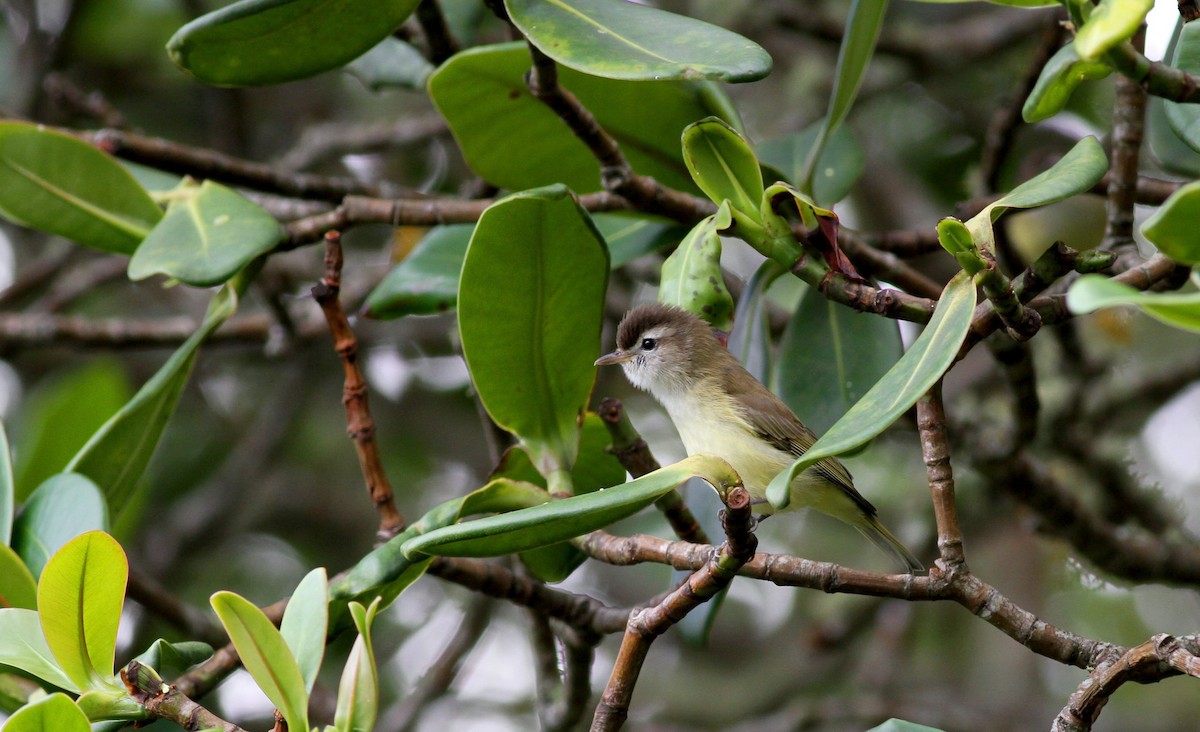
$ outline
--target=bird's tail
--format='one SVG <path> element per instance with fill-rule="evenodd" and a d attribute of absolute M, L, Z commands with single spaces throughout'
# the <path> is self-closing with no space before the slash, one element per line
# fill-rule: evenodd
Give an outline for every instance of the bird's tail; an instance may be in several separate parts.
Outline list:
<path fill-rule="evenodd" d="M 855 527 L 869 540 L 877 547 L 885 553 L 895 558 L 905 565 L 910 574 L 924 573 L 925 569 L 920 561 L 874 516 L 863 516 L 864 521 L 854 523 Z"/>

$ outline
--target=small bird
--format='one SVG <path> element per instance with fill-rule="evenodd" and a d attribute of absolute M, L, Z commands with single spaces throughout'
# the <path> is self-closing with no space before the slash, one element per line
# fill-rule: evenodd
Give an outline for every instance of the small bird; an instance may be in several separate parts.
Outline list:
<path fill-rule="evenodd" d="M 596 365 L 620 364 L 631 384 L 650 393 L 666 409 L 678 431 L 688 454 L 707 453 L 722 457 L 736 470 L 753 499 L 772 510 L 765 500 L 767 486 L 775 476 L 811 447 L 817 437 L 796 416 L 790 408 L 749 373 L 718 339 L 709 325 L 698 317 L 678 307 L 655 303 L 637 306 L 626 314 L 618 328 L 616 350 L 597 359 Z M 878 521 L 876 508 L 855 489 L 850 473 L 836 458 L 826 458 L 804 472 L 791 484 L 791 500 L 788 509 L 810 507 L 853 526 L 884 552 L 900 560 L 911 574 L 924 570 L 913 554 Z"/>

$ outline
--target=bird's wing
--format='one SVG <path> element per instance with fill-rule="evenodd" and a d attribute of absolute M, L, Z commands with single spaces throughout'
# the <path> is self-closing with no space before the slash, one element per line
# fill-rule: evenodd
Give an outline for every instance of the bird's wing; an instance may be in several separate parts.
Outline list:
<path fill-rule="evenodd" d="M 798 457 L 804 454 L 816 441 L 816 435 L 802 423 L 785 403 L 758 383 L 751 374 L 738 365 L 732 364 L 724 373 L 724 385 L 728 393 L 734 397 L 734 403 L 742 406 L 742 415 L 753 430 L 762 438 L 781 450 Z M 828 482 L 842 490 L 869 517 L 875 516 L 877 512 L 874 506 L 855 489 L 851 475 L 842 463 L 834 458 L 827 458 L 818 462 L 811 469 Z"/>

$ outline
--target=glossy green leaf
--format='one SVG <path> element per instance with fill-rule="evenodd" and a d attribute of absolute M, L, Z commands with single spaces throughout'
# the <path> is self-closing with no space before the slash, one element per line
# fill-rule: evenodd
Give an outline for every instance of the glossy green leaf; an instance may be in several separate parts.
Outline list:
<path fill-rule="evenodd" d="M 750 146 L 738 132 L 720 119 L 710 117 L 685 127 L 682 135 L 683 155 L 692 178 L 712 201 L 719 205 L 728 200 L 731 208 L 754 222 L 759 222 L 759 208 L 763 192 L 763 183 L 758 161 Z"/>
<path fill-rule="evenodd" d="M 971 231 L 960 221 L 950 216 L 940 220 L 937 226 L 938 241 L 944 250 L 953 255 L 958 263 L 968 274 L 973 275 L 986 267 L 986 263 L 977 250 Z"/>
<path fill-rule="evenodd" d="M 394 37 L 388 37 L 364 54 L 348 64 L 345 70 L 373 91 L 394 88 L 423 91 L 428 78 L 436 68 L 413 46 Z"/>
<path fill-rule="evenodd" d="M 0 215 L 18 224 L 68 238 L 80 244 L 104 251 L 127 254 L 132 252 L 163 215 L 159 208 L 129 172 L 108 155 L 89 144 L 68 135 L 23 122 L 0 121 Z"/>
<path fill-rule="evenodd" d="M 173 412 L 187 380 L 200 344 L 236 310 L 237 296 L 233 286 L 227 284 L 213 297 L 202 325 L 141 388 L 129 402 L 100 428 L 72 459 L 66 470 L 86 474 L 102 489 L 111 511 L 118 513 L 133 492 L 146 467 Z"/>
<path fill-rule="evenodd" d="M 72 539 L 86 532 L 108 529 L 108 512 L 104 498 L 97 486 L 85 476 L 72 473 L 63 473 L 49 478 L 32 493 L 15 522 L 12 546 L 35 577 L 40 577 L 51 556 Z"/>
<path fill-rule="evenodd" d="M 1194 151 L 1200 151 L 1200 111 L 1192 104 L 1182 104 L 1163 100 L 1165 115 L 1171 130 Z M 1170 65 L 1182 71 L 1193 75 L 1200 74 L 1200 25 L 1193 23 L 1185 23 L 1179 31 L 1179 36 L 1169 57 Z"/>
<path fill-rule="evenodd" d="M 161 678 L 173 679 L 184 673 L 193 666 L 206 660 L 212 656 L 214 651 L 210 645 L 196 641 L 186 641 L 172 643 L 159 638 L 144 652 L 138 655 L 135 660 L 155 670 Z"/>
<path fill-rule="evenodd" d="M 346 573 L 331 583 L 329 589 L 331 601 L 340 607 L 352 600 L 371 600 L 381 596 L 381 607 L 386 607 L 406 588 L 422 575 L 433 558 L 427 557 L 408 558 L 401 549 L 407 541 L 436 529 L 453 524 L 464 516 L 482 512 L 507 511 L 538 505 L 551 500 L 544 488 L 499 477 L 466 496 L 447 501 L 430 510 L 402 532 L 371 552 Z M 330 626 L 335 630 L 345 627 L 345 611 L 331 617 Z"/>
<path fill-rule="evenodd" d="M 232 277 L 254 258 L 270 250 L 284 238 L 284 231 L 278 222 L 264 210 L 235 191 L 212 181 L 205 181 L 198 186 L 187 184 L 173 193 L 166 215 L 143 241 L 129 262 L 128 275 L 131 280 L 138 281 L 159 274 L 199 287 L 206 287 L 223 283 Z"/>
<path fill-rule="evenodd" d="M 817 162 L 812 179 L 812 192 L 814 200 L 823 206 L 830 206 L 846 197 L 861 175 L 865 165 L 865 153 L 852 132 L 845 126 L 837 128 L 828 138 Z M 763 163 L 777 168 L 786 175 L 789 182 L 800 181 L 804 173 L 804 166 L 820 132 L 822 123 L 819 122 L 798 133 L 767 141 L 757 146 L 757 156 Z"/>
<path fill-rule="evenodd" d="M 227 632 L 244 666 L 259 687 L 285 718 L 289 729 L 308 730 L 307 704 L 308 695 L 302 672 L 281 633 L 257 606 L 233 592 L 221 591 L 212 595 L 210 602 Z"/>
<path fill-rule="evenodd" d="M 1193 181 L 1175 191 L 1141 226 L 1141 233 L 1162 252 L 1176 261 L 1191 265 L 1200 264 L 1200 239 L 1197 235 L 1196 225 L 1200 218 L 1200 181 Z"/>
<path fill-rule="evenodd" d="M 496 424 L 520 437 L 540 471 L 555 490 L 572 465 L 578 448 L 579 429 L 595 377 L 594 355 L 599 343 L 608 270 L 607 250 L 587 214 L 564 187 L 556 186 L 511 195 L 488 208 L 478 222 L 464 263 L 459 290 L 459 325 L 464 355 L 481 401 Z"/>
<path fill-rule="evenodd" d="M 767 490 L 767 498 L 776 509 L 784 509 L 790 501 L 790 486 L 795 477 L 822 459 L 844 453 L 866 443 L 884 430 L 927 392 L 953 363 L 969 327 L 977 298 L 975 284 L 965 272 L 961 272 L 948 283 L 939 300 L 933 317 L 922 333 L 894 366 L 878 381 L 801 457 L 772 480 Z"/>
<path fill-rule="evenodd" d="M 1103 308 L 1124 305 L 1136 306 L 1148 314 L 1169 325 L 1194 332 L 1200 332 L 1200 292 L 1147 293 L 1098 274 L 1088 274 L 1080 277 L 1072 285 L 1067 294 L 1068 309 L 1077 314 L 1089 313 Z"/>
<path fill-rule="evenodd" d="M 61 669 L 46 641 L 37 612 L 33 609 L 15 608 L 1 608 L 0 613 L 0 666 L 10 666 L 24 671 L 56 687 L 77 693 L 80 689 Z"/>
<path fill-rule="evenodd" d="M 148 719 L 149 716 L 144 707 L 136 701 L 123 689 L 106 688 L 102 690 L 94 690 L 85 692 L 76 700 L 76 704 L 83 713 L 91 720 L 121 720 L 126 721 Z"/>
<path fill-rule="evenodd" d="M 756 270 L 746 284 L 736 308 L 737 317 L 727 339 L 728 350 L 742 363 L 744 367 L 762 383 L 769 383 L 773 358 L 771 336 L 767 313 L 767 290 L 787 271 L 775 261 L 767 259 Z"/>
<path fill-rule="evenodd" d="M 1130 39 L 1144 21 L 1147 14 L 1153 6 L 1155 0 L 1100 0 L 1099 5 L 1094 8 L 1082 27 L 1078 29 L 1073 42 L 1080 59 L 1093 61 L 1115 46 Z"/>
<path fill-rule="evenodd" d="M 816 434 L 823 434 L 865 396 L 869 389 L 880 381 L 901 356 L 902 346 L 897 321 L 869 313 L 860 313 L 832 302 L 811 290 L 801 301 L 783 336 L 777 371 L 776 392 Z"/>
<path fill-rule="evenodd" d="M 36 582 L 31 572 L 14 549 L 5 544 L 0 544 L 0 608 L 15 608 L 36 609 Z"/>
<path fill-rule="evenodd" d="M 585 417 L 581 434 L 579 454 L 571 472 L 574 494 L 582 494 L 623 483 L 626 476 L 625 467 L 610 453 L 611 437 L 598 414 L 588 412 Z M 536 577 L 546 582 L 558 582 L 565 579 L 586 560 L 586 555 L 567 542 L 535 549 L 520 554 L 521 560 Z M 490 477 L 524 481 L 545 487 L 545 481 L 534 467 L 528 455 L 521 446 L 514 446 L 506 452 L 497 468 Z"/>
<path fill-rule="evenodd" d="M 13 714 L 3 726 L 3 732 L 91 732 L 91 728 L 87 717 L 67 695 L 59 693 L 55 693 L 25 706 Z"/>
<path fill-rule="evenodd" d="M 420 0 L 241 0 L 195 19 L 178 30 L 166 44 L 172 60 L 182 69 L 204 83 L 222 86 L 254 86 L 274 84 L 305 78 L 340 67 L 367 52 L 397 29 L 415 8 Z"/>
<path fill-rule="evenodd" d="M 15 463 L 16 501 L 21 503 L 43 482 L 51 476 L 61 472 L 88 439 L 129 400 L 133 392 L 123 365 L 115 358 L 103 357 L 55 375 L 39 383 L 30 396 L 19 418 L 21 429 L 13 434 L 17 452 Z"/>
<path fill-rule="evenodd" d="M 1085 81 L 1103 79 L 1111 73 L 1112 67 L 1100 60 L 1087 61 L 1080 59 L 1074 44 L 1070 43 L 1061 48 L 1043 68 L 1033 89 L 1023 105 L 1022 114 L 1025 121 L 1031 123 L 1048 119 L 1062 110 L 1077 87 Z"/>
<path fill-rule="evenodd" d="M 718 232 L 728 228 L 732 222 L 728 203 L 722 203 L 717 213 L 701 220 L 663 263 L 658 297 L 661 302 L 681 307 L 700 316 L 718 328 L 727 330 L 731 327 L 734 304 L 732 297 L 725 286 L 720 264 L 722 245 Z"/>
<path fill-rule="evenodd" d="M 471 169 L 498 187 L 519 190 L 560 182 L 578 193 L 601 190 L 600 167 L 595 157 L 551 109 L 531 95 L 523 79 L 531 64 L 527 48 L 521 43 L 472 48 L 456 55 L 430 76 L 429 94 L 447 122 Z M 740 124 L 724 93 L 713 82 L 664 82 L 651 84 L 598 78 L 562 68 L 558 82 L 574 94 L 621 147 L 634 171 L 654 177 L 666 186 L 699 194 L 681 157 L 680 134 L 686 125 L 708 116 L 717 116 L 736 126 Z"/>
<path fill-rule="evenodd" d="M 652 219 L 642 216 L 600 213 L 592 215 L 593 222 L 604 237 L 610 254 L 610 268 L 615 269 L 640 257 L 678 243 L 686 233 L 686 229 L 676 224 Z"/>
<path fill-rule="evenodd" d="M 590 75 L 615 79 L 642 80 L 710 79 L 729 82 L 753 81 L 768 75 L 772 64 L 769 54 L 757 44 L 733 32 L 705 22 L 624 0 L 505 0 L 505 6 L 512 21 L 530 41 L 549 57 L 566 66 Z"/>
<path fill-rule="evenodd" d="M 324 655 L 328 621 L 328 585 L 325 568 L 317 568 L 308 573 L 295 590 L 288 602 L 280 627 L 280 631 L 299 667 L 305 682 L 306 693 L 310 694 Z"/>
<path fill-rule="evenodd" d="M 978 214 L 965 223 L 979 251 L 994 252 L 994 233 L 991 225 L 1009 208 L 1032 208 L 1056 202 L 1089 190 L 1102 178 L 1108 167 L 1108 161 L 1100 144 L 1094 137 L 1084 137 L 1079 142 L 1050 168 L 1018 186 L 1000 199 L 988 205 Z"/>
<path fill-rule="evenodd" d="M 116 642 L 128 574 L 128 563 L 124 552 L 115 539 L 101 531 L 92 531 L 74 538 L 53 555 L 42 573 L 38 587 L 38 612 L 46 641 L 65 674 L 82 690 L 111 690 L 122 688 L 113 678 Z"/>
<path fill-rule="evenodd" d="M 855 100 L 867 67 L 872 57 L 888 4 L 887 0 L 853 0 L 840 47 L 831 98 L 820 130 L 805 162 L 801 186 L 804 190 L 812 192 L 817 171 L 817 162 L 821 157 L 827 141 L 843 122 Z"/>
<path fill-rule="evenodd" d="M 7 546 L 11 540 L 15 501 L 15 483 L 11 453 L 4 425 L 0 421 L 0 546 Z"/>
<path fill-rule="evenodd" d="M 624 467 L 609 451 L 611 444 L 611 436 L 597 413 L 587 412 L 584 418 L 581 434 L 579 454 L 572 468 L 572 484 L 576 493 L 586 493 L 623 483 L 626 475 Z M 545 488 L 546 482 L 533 465 L 528 454 L 520 445 L 508 449 L 489 479 L 502 478 L 530 483 Z"/>
<path fill-rule="evenodd" d="M 377 717 L 379 696 L 378 679 L 371 635 L 371 628 L 379 603 L 378 598 L 368 609 L 355 602 L 350 604 L 350 611 L 359 634 L 348 657 L 339 685 L 337 706 L 335 712 L 335 726 L 338 732 L 372 732 Z"/>
<path fill-rule="evenodd" d="M 475 226 L 468 224 L 458 224 L 432 228 L 409 254 L 390 271 L 366 299 L 363 314 L 368 317 L 384 319 L 441 312 L 455 307 L 462 265 Z"/>
<path fill-rule="evenodd" d="M 726 462 L 711 455 L 696 454 L 623 485 L 438 529 L 406 541 L 402 550 L 407 557 L 416 558 L 422 555 L 445 556 L 498 556 L 554 544 L 604 527 L 638 512 L 689 478 L 695 476 L 703 478 L 721 492 L 741 482 Z"/>

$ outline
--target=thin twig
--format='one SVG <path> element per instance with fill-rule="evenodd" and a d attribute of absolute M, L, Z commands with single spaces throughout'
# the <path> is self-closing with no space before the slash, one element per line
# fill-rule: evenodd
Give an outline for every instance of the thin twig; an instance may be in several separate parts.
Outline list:
<path fill-rule="evenodd" d="M 923 457 L 927 470 L 938 534 L 938 545 L 943 571 L 948 572 L 954 567 L 965 566 L 965 558 L 962 533 L 958 522 L 953 473 L 950 464 L 950 456 L 945 414 L 941 394 L 940 382 L 917 402 L 917 417 Z"/>
<path fill-rule="evenodd" d="M 325 273 L 321 281 L 312 288 L 312 295 L 323 311 L 333 338 L 334 348 L 342 361 L 344 372 L 343 402 L 347 420 L 347 431 L 354 443 L 361 471 L 370 497 L 380 516 L 379 536 L 383 541 L 393 537 L 405 527 L 404 518 L 395 506 L 393 490 L 383 466 L 375 436 L 375 424 L 370 412 L 367 385 L 358 364 L 358 348 L 357 339 L 342 308 L 339 298 L 342 258 L 340 235 L 336 232 L 329 232 L 326 237 Z"/>
<path fill-rule="evenodd" d="M 1143 683 L 1181 674 L 1200 678 L 1200 638 L 1193 636 L 1176 637 L 1161 633 L 1099 665 L 1095 669 L 1071 696 L 1067 704 L 1053 721 L 1052 732 L 1086 732 L 1091 729 L 1112 694 L 1127 681 L 1135 680 Z"/>
<path fill-rule="evenodd" d="M 727 494 L 722 520 L 726 533 L 726 541 L 718 551 L 711 553 L 708 562 L 694 573 L 677 589 L 656 605 L 635 611 L 630 614 L 625 634 L 610 678 L 594 717 L 591 729 L 595 732 L 620 729 L 626 719 L 637 679 L 652 642 L 693 610 L 720 592 L 736 576 L 738 569 L 754 556 L 757 540 L 753 533 L 750 494 L 739 485 Z"/>
<path fill-rule="evenodd" d="M 130 696 L 145 708 L 151 716 L 168 720 L 191 732 L 202 730 L 217 729 L 223 732 L 247 732 L 243 728 L 224 720 L 190 698 L 176 687 L 164 683 L 151 668 L 134 660 L 128 667 L 120 671 L 120 676 Z"/>

